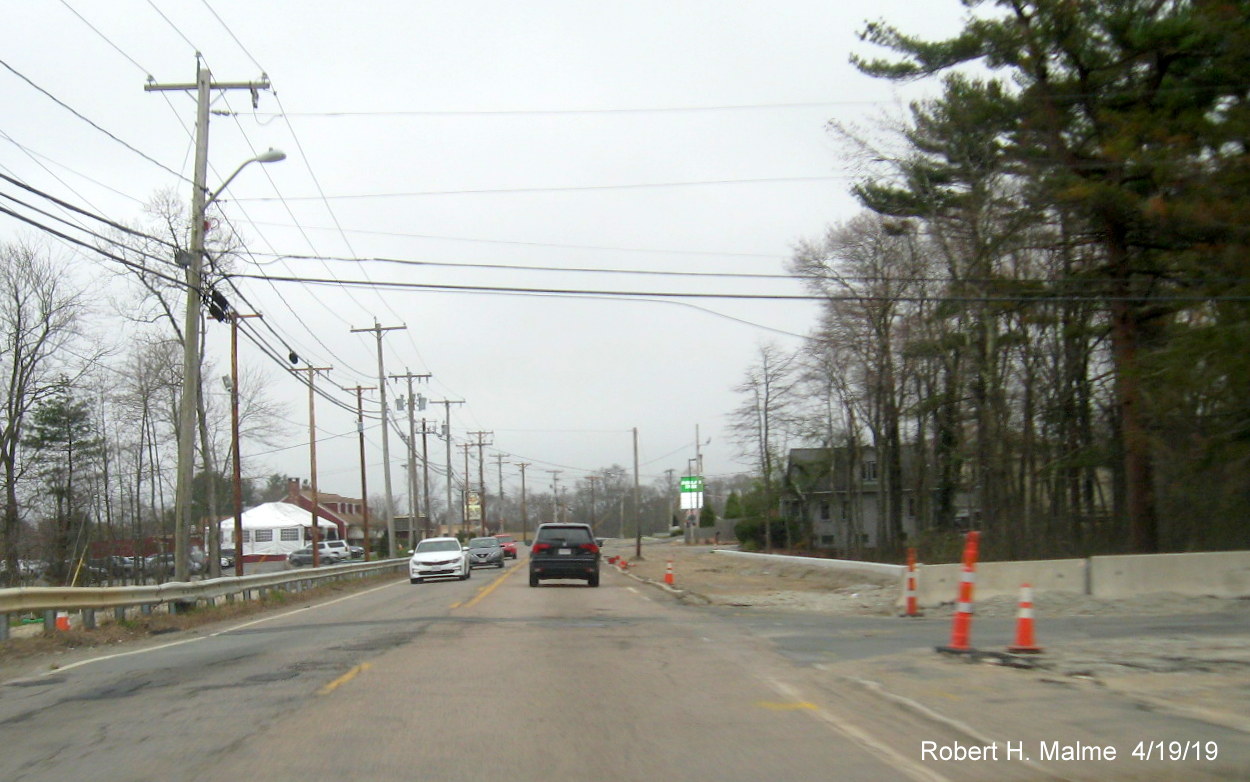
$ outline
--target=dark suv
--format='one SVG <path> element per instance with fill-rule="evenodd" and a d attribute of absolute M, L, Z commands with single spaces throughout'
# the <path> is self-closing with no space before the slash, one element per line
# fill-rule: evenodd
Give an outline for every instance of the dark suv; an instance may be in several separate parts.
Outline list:
<path fill-rule="evenodd" d="M 529 559 L 529 585 L 535 588 L 541 579 L 556 579 L 561 578 L 584 579 L 591 588 L 599 586 L 600 573 L 599 569 L 600 551 L 590 525 L 573 523 L 550 523 L 541 525 L 537 528 Z"/>

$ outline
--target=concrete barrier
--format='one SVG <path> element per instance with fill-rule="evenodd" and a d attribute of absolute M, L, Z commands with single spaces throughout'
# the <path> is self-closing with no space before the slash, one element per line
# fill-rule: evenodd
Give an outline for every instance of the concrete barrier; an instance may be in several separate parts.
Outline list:
<path fill-rule="evenodd" d="M 1145 555 L 1097 556 L 1091 558 L 1091 594 L 1097 598 L 1120 599 L 1146 594 L 1164 592 L 1193 596 L 1209 596 L 1225 598 L 1250 597 L 1250 551 Z"/>
<path fill-rule="evenodd" d="M 974 599 L 1002 596 L 1018 596 L 1021 583 L 1030 583 L 1035 591 L 1064 591 L 1082 594 L 1087 590 L 1087 559 L 1065 559 L 1061 560 L 1033 560 L 1013 562 L 983 562 L 977 564 Z M 917 600 L 921 608 L 956 602 L 963 564 L 941 564 L 937 565 L 919 565 Z"/>
<path fill-rule="evenodd" d="M 716 549 L 713 553 L 774 563 L 824 568 L 849 572 L 856 572 L 893 578 L 905 578 L 906 567 L 901 565 L 850 560 L 826 559 L 827 558 L 778 555 L 720 549 Z"/>

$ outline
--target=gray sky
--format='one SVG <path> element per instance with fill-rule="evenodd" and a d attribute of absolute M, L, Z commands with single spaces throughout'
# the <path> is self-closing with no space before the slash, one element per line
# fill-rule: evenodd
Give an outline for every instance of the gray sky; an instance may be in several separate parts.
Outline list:
<path fill-rule="evenodd" d="M 726 431 L 726 414 L 741 401 L 733 391 L 765 340 L 792 349 L 816 321 L 812 302 L 543 296 L 344 287 L 334 281 L 640 292 L 802 293 L 794 280 L 466 268 L 465 263 L 581 269 L 781 275 L 795 243 L 855 214 L 841 149 L 825 129 L 827 121 L 865 122 L 934 87 L 895 88 L 859 75 L 848 63 L 850 52 L 875 53 L 854 36 L 866 18 L 884 18 L 906 30 L 936 37 L 957 30 L 963 9 L 957 1 L 880 0 L 870 6 L 826 0 L 593 3 L 570 0 L 426 2 L 244 2 L 240 0 L 32 0 L 6 3 L 0 54 L 0 171 L 92 212 L 130 223 L 163 187 L 190 199 L 194 113 L 192 94 L 144 92 L 148 75 L 161 84 L 194 82 L 197 50 L 220 82 L 272 81 L 255 111 L 245 90 L 216 94 L 211 122 L 209 187 L 214 189 L 243 161 L 271 146 L 287 152 L 286 162 L 246 168 L 222 196 L 223 209 L 254 254 L 239 272 L 330 280 L 316 286 L 245 279 L 238 286 L 276 332 L 309 363 L 335 367 L 319 386 L 377 385 L 374 337 L 350 329 L 406 325 L 384 337 L 387 372 L 433 373 L 426 396 L 467 400 L 452 412 L 453 435 L 492 430 L 495 451 L 534 463 L 532 470 L 563 469 L 562 485 L 613 463 L 632 464 L 630 428 L 639 428 L 644 483 L 670 468 L 684 473 L 700 426 L 710 476 L 743 471 Z M 308 477 L 307 390 L 244 341 L 240 358 L 245 369 L 266 372 L 272 395 L 288 402 L 289 449 L 265 454 L 245 442 L 247 469 Z M 319 483 L 323 490 L 352 494 L 359 488 L 354 413 L 317 401 Z M 380 432 L 368 429 L 371 492 L 381 488 Z M 209 324 L 210 355 L 223 360 L 229 329 Z M 0 214 L 0 242 L 36 233 Z M 73 262 L 89 276 L 110 262 L 80 253 Z M 445 266 L 288 257 L 416 260 Z M 549 474 L 530 472 L 534 489 L 549 485 Z M 404 459 L 392 437 L 392 462 Z M 354 395 L 335 393 L 354 409 Z M 511 492 L 518 472 L 506 469 Z"/>

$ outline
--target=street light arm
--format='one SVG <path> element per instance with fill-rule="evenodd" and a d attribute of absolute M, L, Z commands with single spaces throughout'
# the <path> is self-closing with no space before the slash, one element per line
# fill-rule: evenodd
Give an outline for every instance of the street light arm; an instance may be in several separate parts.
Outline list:
<path fill-rule="evenodd" d="M 203 205 L 205 209 L 215 201 L 221 195 L 236 176 L 248 165 L 254 162 L 265 163 L 277 162 L 286 159 L 285 152 L 271 148 L 265 152 L 245 161 L 236 168 L 216 191 L 209 195 Z"/>

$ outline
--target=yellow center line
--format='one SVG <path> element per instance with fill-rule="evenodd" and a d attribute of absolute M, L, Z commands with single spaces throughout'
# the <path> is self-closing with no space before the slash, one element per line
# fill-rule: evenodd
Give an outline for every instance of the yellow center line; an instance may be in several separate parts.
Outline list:
<path fill-rule="evenodd" d="M 509 569 L 498 577 L 471 599 L 467 602 L 463 604 L 463 608 L 471 608 L 493 591 L 505 580 L 520 569 L 519 567 L 514 567 Z M 451 608 L 456 608 L 459 604 L 456 605 Z"/>
<path fill-rule="evenodd" d="M 816 705 L 812 703 L 803 701 L 795 702 L 770 702 L 762 701 L 755 704 L 762 708 L 774 711 L 808 710 L 817 709 Z"/>
<path fill-rule="evenodd" d="M 360 673 L 371 668 L 371 663 L 361 663 L 331 682 L 327 684 L 317 691 L 317 695 L 326 695 L 332 692 L 340 686 L 354 678 Z"/>

